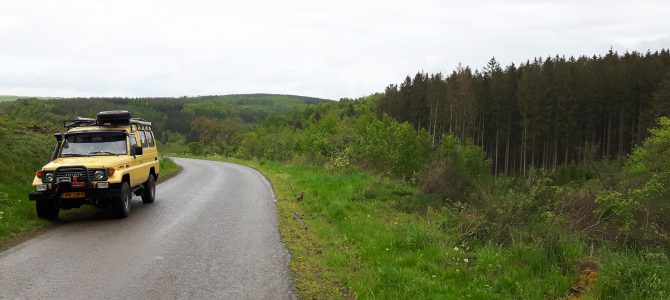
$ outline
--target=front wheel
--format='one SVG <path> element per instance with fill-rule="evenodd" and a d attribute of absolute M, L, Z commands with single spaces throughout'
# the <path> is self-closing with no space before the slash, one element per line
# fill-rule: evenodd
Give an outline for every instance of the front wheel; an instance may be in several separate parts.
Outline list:
<path fill-rule="evenodd" d="M 113 198 L 113 203 L 112 207 L 115 216 L 119 218 L 123 218 L 127 217 L 130 211 L 130 203 L 132 196 L 128 182 L 123 182 L 122 186 L 118 195 Z"/>
<path fill-rule="evenodd" d="M 154 175 L 150 174 L 147 180 L 143 185 L 142 192 L 141 196 L 144 203 L 153 203 L 155 200 L 155 182 Z"/>
<path fill-rule="evenodd" d="M 59 207 L 55 205 L 55 201 L 51 200 L 36 200 L 36 211 L 39 218 L 55 221 L 58 217 L 59 211 Z"/>

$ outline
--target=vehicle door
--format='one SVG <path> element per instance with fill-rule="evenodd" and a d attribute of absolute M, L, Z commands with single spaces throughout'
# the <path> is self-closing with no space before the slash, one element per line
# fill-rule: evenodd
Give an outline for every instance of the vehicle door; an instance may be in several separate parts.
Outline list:
<path fill-rule="evenodd" d="M 147 168 L 150 169 L 152 166 L 157 174 L 159 172 L 158 153 L 156 143 L 153 134 L 151 130 L 143 131 L 145 138 L 146 143 L 143 150 L 146 157 L 144 162 L 147 164 Z"/>
<path fill-rule="evenodd" d="M 145 173 L 142 169 L 141 163 L 142 159 L 142 155 L 135 155 L 135 148 L 141 146 L 138 142 L 140 141 L 138 138 L 137 131 L 133 131 L 129 133 L 130 145 L 130 152 L 132 159 L 128 166 L 131 187 L 137 186 L 143 183 L 145 179 Z"/>

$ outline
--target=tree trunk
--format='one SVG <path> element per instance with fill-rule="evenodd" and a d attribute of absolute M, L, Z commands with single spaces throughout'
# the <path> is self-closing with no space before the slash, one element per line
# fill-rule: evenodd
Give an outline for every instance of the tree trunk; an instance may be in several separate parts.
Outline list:
<path fill-rule="evenodd" d="M 508 133 L 506 141 L 505 160 L 505 166 L 504 168 L 505 176 L 508 176 L 509 172 L 509 159 L 510 149 L 511 129 L 511 124 L 508 124 Z"/>
<path fill-rule="evenodd" d="M 494 148 L 495 153 L 494 158 L 494 173 L 497 178 L 498 175 L 498 133 L 499 133 L 498 129 L 498 125 L 496 122 L 495 146 Z"/>

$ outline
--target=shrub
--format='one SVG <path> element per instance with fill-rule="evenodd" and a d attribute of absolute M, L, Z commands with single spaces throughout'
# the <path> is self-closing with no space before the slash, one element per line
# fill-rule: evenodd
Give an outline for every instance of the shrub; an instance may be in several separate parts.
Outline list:
<path fill-rule="evenodd" d="M 334 156 L 340 150 L 334 142 L 336 136 L 339 132 L 338 124 L 335 119 L 330 117 L 321 119 L 317 122 L 305 129 L 299 140 L 299 144 L 301 152 L 308 155 L 318 162 L 325 161 Z"/>
<path fill-rule="evenodd" d="M 670 195 L 670 118 L 663 117 L 659 119 L 658 126 L 650 130 L 651 136 L 640 146 L 633 151 L 623 169 L 620 180 L 617 185 L 599 193 L 596 200 L 598 205 L 597 212 L 605 218 L 606 222 L 618 232 L 617 236 L 635 241 L 644 241 L 656 244 L 667 244 L 670 240 L 668 233 L 670 233 L 670 203 L 667 199 Z"/>
<path fill-rule="evenodd" d="M 196 142 L 192 142 L 187 145 L 189 153 L 190 153 L 194 155 L 200 155 L 204 153 L 204 151 L 203 147 L 200 143 Z"/>
<path fill-rule="evenodd" d="M 490 177 L 489 173 L 491 162 L 487 160 L 485 152 L 479 147 L 475 145 L 469 140 L 462 142 L 454 134 L 450 134 L 443 137 L 442 142 L 438 150 L 437 154 L 433 156 L 432 162 L 426 167 L 422 175 L 419 183 L 421 190 L 425 193 L 436 194 L 449 201 L 467 202 L 471 193 L 476 185 L 482 182 L 485 177 Z"/>
<path fill-rule="evenodd" d="M 385 115 L 380 120 L 372 114 L 367 114 L 357 119 L 352 126 L 351 139 L 351 157 L 360 166 L 382 172 L 386 172 L 409 179 L 415 176 L 423 167 L 429 157 L 432 150 L 430 135 L 423 130 L 417 131 L 408 123 L 400 123 Z"/>

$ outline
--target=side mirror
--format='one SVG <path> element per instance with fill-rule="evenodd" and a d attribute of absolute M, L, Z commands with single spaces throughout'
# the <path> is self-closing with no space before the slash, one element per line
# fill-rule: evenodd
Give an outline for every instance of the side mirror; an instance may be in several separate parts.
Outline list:
<path fill-rule="evenodd" d="M 132 155 L 142 155 L 143 153 L 143 148 L 140 146 L 135 146 L 131 152 Z"/>
<path fill-rule="evenodd" d="M 60 146 L 63 139 L 63 134 L 59 132 L 57 133 L 55 133 L 54 136 L 56 138 L 57 142 L 52 153 L 51 159 L 52 161 L 56 159 L 58 155 L 58 151 Z"/>

